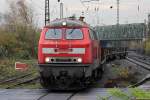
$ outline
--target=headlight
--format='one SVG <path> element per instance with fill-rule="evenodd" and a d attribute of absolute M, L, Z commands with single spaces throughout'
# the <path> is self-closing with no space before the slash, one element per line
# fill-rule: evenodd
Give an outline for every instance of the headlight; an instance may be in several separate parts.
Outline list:
<path fill-rule="evenodd" d="M 62 22 L 62 25 L 65 26 L 67 25 L 67 22 Z"/>
<path fill-rule="evenodd" d="M 46 64 L 47 63 L 51 62 L 50 58 L 48 57 L 46 57 L 45 60 Z"/>
<path fill-rule="evenodd" d="M 81 63 L 82 62 L 82 58 L 78 58 L 77 61 L 77 62 Z"/>

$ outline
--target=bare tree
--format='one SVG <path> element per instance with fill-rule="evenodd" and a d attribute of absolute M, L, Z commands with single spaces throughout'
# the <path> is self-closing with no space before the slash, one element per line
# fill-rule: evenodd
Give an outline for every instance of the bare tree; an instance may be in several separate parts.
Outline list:
<path fill-rule="evenodd" d="M 18 45 L 16 45 L 22 48 L 22 50 L 26 50 L 29 51 L 30 54 L 34 55 L 34 51 L 35 43 L 37 40 L 36 36 L 36 32 L 37 26 L 33 23 L 35 22 L 33 12 L 32 7 L 29 6 L 25 1 L 26 0 L 17 0 L 13 1 L 15 0 L 11 1 L 13 0 L 7 0 L 8 6 L 9 4 L 9 10 L 10 8 L 9 12 L 6 13 L 4 19 L 5 17 L 5 30 L 6 30 L 10 33 L 14 34 L 14 35 L 16 38 Z"/>

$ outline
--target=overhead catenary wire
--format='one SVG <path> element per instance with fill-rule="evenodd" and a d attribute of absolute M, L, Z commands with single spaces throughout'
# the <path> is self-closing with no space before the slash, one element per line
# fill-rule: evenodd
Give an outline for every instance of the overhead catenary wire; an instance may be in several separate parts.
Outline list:
<path fill-rule="evenodd" d="M 139 15 L 140 11 L 140 2 L 141 1 L 137 0 L 137 16 L 138 22 L 140 18 L 140 13 Z"/>
<path fill-rule="evenodd" d="M 91 12 L 91 11 L 93 12 L 97 12 L 94 14 L 94 16 L 98 16 L 97 17 L 96 19 L 91 19 L 94 21 L 92 21 L 94 24 L 98 24 L 99 22 L 99 18 L 98 20 L 99 16 L 98 18 L 99 14 L 99 3 L 100 5 L 99 1 L 101 0 L 80 0 L 80 1 L 82 5 L 85 9 L 84 12 L 87 12 L 85 13 L 89 15 L 87 16 L 92 16 L 93 18 L 93 13 L 92 15 Z M 96 22 L 97 22 L 98 23 L 96 23 Z"/>
<path fill-rule="evenodd" d="M 120 18 L 120 0 L 117 0 L 117 26 L 119 26 Z"/>

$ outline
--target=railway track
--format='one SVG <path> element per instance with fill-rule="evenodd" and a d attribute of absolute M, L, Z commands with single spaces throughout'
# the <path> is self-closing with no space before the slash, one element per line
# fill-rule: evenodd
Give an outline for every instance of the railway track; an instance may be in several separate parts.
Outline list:
<path fill-rule="evenodd" d="M 78 93 L 79 92 L 74 92 L 76 93 L 72 93 L 66 100 L 72 100 L 70 99 Z"/>
<path fill-rule="evenodd" d="M 33 77 L 32 79 L 32 77 L 34 73 L 31 73 L 27 74 L 15 77 L 4 80 L 2 80 L 0 81 L 0 85 L 7 85 L 3 87 L 7 88 L 5 89 L 10 89 L 20 85 L 30 83 L 39 79 L 39 77 Z"/>
<path fill-rule="evenodd" d="M 133 56 L 135 57 L 127 57 L 126 59 L 131 62 L 149 71 L 150 71 L 150 64 L 143 60 L 139 59 L 140 58 Z M 150 80 L 150 74 L 147 75 L 142 79 L 138 82 L 132 85 L 128 86 L 129 88 L 133 87 L 137 87 L 144 84 L 145 83 Z"/>
<path fill-rule="evenodd" d="M 65 92 L 64 94 L 66 95 L 63 95 L 62 94 L 61 92 L 60 94 L 56 92 L 56 93 L 58 96 L 56 96 L 53 98 L 54 94 L 55 93 L 48 93 L 48 92 L 39 97 L 37 100 L 50 100 L 52 97 L 54 100 L 55 97 L 55 100 L 70 100 L 78 93 L 80 92 L 78 91 L 79 92 L 67 93 L 67 96 Z M 61 97 L 59 96 L 61 95 L 63 96 Z M 58 97 L 58 98 L 57 99 L 57 97 Z"/>
<path fill-rule="evenodd" d="M 33 78 L 21 81 L 7 87 L 6 88 L 6 89 L 10 89 L 13 88 L 17 86 L 19 86 L 23 84 L 27 84 L 35 81 L 39 79 L 39 77 L 34 77 L 36 78 Z"/>
<path fill-rule="evenodd" d="M 133 58 L 137 60 L 146 64 L 150 65 L 150 57 L 145 55 L 142 55 L 135 53 L 132 54 L 132 53 L 128 56 L 131 58 Z"/>
<path fill-rule="evenodd" d="M 150 71 L 150 64 L 146 62 L 145 61 L 135 57 L 126 57 L 127 60 L 135 64 L 136 64 L 141 67 L 145 69 Z"/>
<path fill-rule="evenodd" d="M 31 74 L 27 74 L 19 76 L 15 76 L 12 78 L 7 79 L 3 80 L 0 80 L 0 84 L 4 84 L 4 83 L 16 81 L 18 79 L 24 78 L 32 75 L 34 73 L 29 73 Z"/>

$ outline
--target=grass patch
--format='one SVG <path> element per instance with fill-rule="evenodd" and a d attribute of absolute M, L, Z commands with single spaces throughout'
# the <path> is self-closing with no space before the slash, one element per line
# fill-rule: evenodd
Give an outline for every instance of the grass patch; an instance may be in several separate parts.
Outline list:
<path fill-rule="evenodd" d="M 22 85 L 21 84 L 20 88 L 27 89 L 42 89 L 42 87 L 40 83 L 35 83 L 37 84 L 33 83 L 28 84 Z"/>
<path fill-rule="evenodd" d="M 97 95 L 97 100 L 110 100 L 111 97 L 111 100 L 150 100 L 150 91 L 146 91 L 142 89 L 136 88 L 132 88 L 124 90 L 122 89 L 116 88 L 112 88 L 107 90 L 108 94 L 105 96 Z"/>

